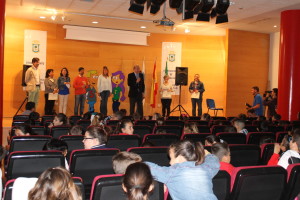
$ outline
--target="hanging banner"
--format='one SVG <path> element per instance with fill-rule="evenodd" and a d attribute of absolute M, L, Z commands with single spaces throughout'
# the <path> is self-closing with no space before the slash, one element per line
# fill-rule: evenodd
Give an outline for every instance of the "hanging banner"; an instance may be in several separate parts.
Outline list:
<path fill-rule="evenodd" d="M 179 95 L 179 86 L 176 86 L 175 83 L 176 67 L 180 67 L 181 65 L 182 45 L 182 43 L 178 42 L 163 42 L 162 45 L 162 59 L 161 66 L 161 85 L 163 82 L 163 78 L 165 75 L 169 75 L 170 78 L 169 81 L 173 86 L 173 95 Z"/>
<path fill-rule="evenodd" d="M 25 30 L 24 33 L 24 64 L 28 65 L 32 65 L 32 58 L 36 57 L 40 59 L 39 69 L 40 71 L 40 83 L 41 91 L 45 89 L 44 85 L 44 81 L 46 72 L 46 57 L 47 37 L 47 32 L 45 31 L 29 30 Z"/>

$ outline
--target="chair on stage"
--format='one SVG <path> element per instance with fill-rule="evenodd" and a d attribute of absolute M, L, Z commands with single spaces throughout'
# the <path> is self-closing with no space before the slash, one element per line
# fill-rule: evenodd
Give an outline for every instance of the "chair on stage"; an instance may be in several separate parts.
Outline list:
<path fill-rule="evenodd" d="M 214 112 L 214 116 L 217 116 L 218 111 L 221 110 L 222 110 L 223 114 L 224 114 L 223 108 L 216 108 L 214 99 L 206 99 L 206 102 L 208 110 L 207 113 L 209 113 L 209 110 L 213 110 Z"/>

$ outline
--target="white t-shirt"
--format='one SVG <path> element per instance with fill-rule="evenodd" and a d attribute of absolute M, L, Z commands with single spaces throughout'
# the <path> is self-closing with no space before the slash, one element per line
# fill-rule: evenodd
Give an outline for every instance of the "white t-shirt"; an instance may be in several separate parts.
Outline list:
<path fill-rule="evenodd" d="M 293 150 L 289 150 L 285 152 L 281 157 L 278 162 L 278 165 L 282 166 L 283 168 L 287 169 L 287 168 L 289 164 L 293 164 L 295 163 L 290 163 L 289 161 L 291 157 L 293 157 L 297 159 L 297 158 L 300 159 L 300 154 L 297 152 Z"/>
<path fill-rule="evenodd" d="M 97 85 L 98 93 L 102 93 L 100 92 L 107 90 L 111 92 L 112 92 L 112 88 L 111 77 L 109 76 L 105 77 L 102 75 L 101 74 L 98 78 Z"/>
<path fill-rule="evenodd" d="M 168 84 L 163 83 L 161 86 L 161 98 L 164 99 L 171 99 L 172 97 L 172 92 L 168 90 L 172 90 L 172 84 L 168 83 Z"/>

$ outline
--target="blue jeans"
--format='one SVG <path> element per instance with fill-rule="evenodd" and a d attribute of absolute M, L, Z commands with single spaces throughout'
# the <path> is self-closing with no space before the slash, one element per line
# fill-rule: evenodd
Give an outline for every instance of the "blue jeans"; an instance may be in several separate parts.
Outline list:
<path fill-rule="evenodd" d="M 197 99 L 195 98 L 191 98 L 192 102 L 192 116 L 196 116 L 196 105 L 198 106 L 198 110 L 197 108 L 198 113 L 197 113 L 199 117 L 202 115 L 202 98 Z"/>
<path fill-rule="evenodd" d="M 81 94 L 79 95 L 75 95 L 75 102 L 74 111 L 74 115 L 78 115 L 78 111 L 79 105 L 80 103 L 80 115 L 83 115 L 84 109 L 84 104 L 86 99 L 86 95 L 85 94 Z"/>
<path fill-rule="evenodd" d="M 100 113 L 104 114 L 106 117 L 107 113 L 107 104 L 108 98 L 110 94 L 110 91 L 109 90 L 105 90 L 100 93 L 101 98 L 100 107 Z"/>

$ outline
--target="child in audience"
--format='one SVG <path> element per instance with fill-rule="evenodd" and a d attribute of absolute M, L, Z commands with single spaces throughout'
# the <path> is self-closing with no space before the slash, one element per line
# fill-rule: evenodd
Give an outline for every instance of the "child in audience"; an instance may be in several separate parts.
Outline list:
<path fill-rule="evenodd" d="M 134 112 L 136 113 L 133 113 L 132 117 L 134 121 L 141 120 L 141 117 L 139 113 L 138 112 Z"/>
<path fill-rule="evenodd" d="M 186 123 L 184 126 L 184 133 L 199 133 L 199 131 L 196 123 L 192 122 L 193 123 Z"/>
<path fill-rule="evenodd" d="M 259 123 L 259 127 L 257 128 L 258 132 L 269 132 L 269 123 L 266 119 L 265 121 L 262 121 Z"/>
<path fill-rule="evenodd" d="M 172 199 L 205 200 L 217 200 L 217 199 L 213 192 L 212 187 L 213 189 L 212 181 L 213 177 L 217 174 L 220 166 L 219 161 L 217 157 L 204 150 L 204 149 L 201 143 L 194 143 L 188 140 L 183 140 L 175 143 L 171 145 L 169 149 L 170 163 L 171 167 L 162 167 L 150 162 L 145 162 L 150 168 L 152 174 L 155 179 L 160 182 L 164 183 L 167 187 L 172 198 Z M 205 153 L 207 155 L 205 158 Z"/>
<path fill-rule="evenodd" d="M 86 130 L 83 141 L 84 147 L 86 149 L 105 149 L 107 148 L 106 144 L 107 142 L 108 136 L 106 132 L 102 127 L 95 126 L 91 126 Z"/>
<path fill-rule="evenodd" d="M 159 113 L 154 113 L 151 119 L 152 120 L 159 120 L 157 119 L 162 118 L 161 114 Z"/>
<path fill-rule="evenodd" d="M 127 168 L 130 164 L 138 162 L 142 162 L 142 157 L 137 154 L 130 152 L 123 151 L 118 153 L 112 157 L 112 161 L 114 172 L 117 174 L 125 174 L 125 172 Z"/>
<path fill-rule="evenodd" d="M 220 138 L 215 135 L 210 135 L 206 137 L 205 140 L 205 146 L 211 146 L 216 143 L 219 143 L 220 142 Z"/>
<path fill-rule="evenodd" d="M 69 135 L 83 135 L 83 131 L 82 127 L 78 125 L 75 125 L 71 127 L 69 131 Z"/>
<path fill-rule="evenodd" d="M 209 114 L 208 113 L 204 113 L 201 117 L 201 120 L 204 121 L 210 121 L 211 118 Z"/>
<path fill-rule="evenodd" d="M 28 115 L 33 112 L 35 111 L 35 103 L 33 102 L 27 102 L 25 108 L 27 109 L 20 115 Z"/>
<path fill-rule="evenodd" d="M 234 126 L 237 130 L 238 133 L 242 133 L 246 135 L 247 135 L 248 131 L 249 130 L 245 129 L 245 121 L 241 119 L 236 119 L 234 122 Z"/>
<path fill-rule="evenodd" d="M 20 125 L 15 127 L 14 136 L 27 136 L 32 135 L 32 130 L 30 126 L 25 124 L 24 125 Z"/>
<path fill-rule="evenodd" d="M 69 172 L 63 168 L 59 167 L 55 167 L 57 168 L 50 168 L 43 172 L 39 177 L 33 189 L 31 189 L 28 195 L 28 200 L 56 199 L 63 200 L 82 200 L 81 192 L 80 192 L 79 188 L 75 185 L 73 180 Z"/>
<path fill-rule="evenodd" d="M 134 130 L 133 128 L 133 124 L 131 120 L 127 119 L 124 119 L 120 122 L 119 122 L 115 132 L 116 134 L 131 135 L 132 135 Z"/>
<path fill-rule="evenodd" d="M 287 135 L 285 135 L 281 143 L 280 144 L 276 143 L 274 145 L 274 152 L 273 154 L 269 160 L 267 165 L 277 165 L 278 163 L 278 161 L 281 155 L 288 150 L 289 150 L 289 140 L 291 140 L 291 136 Z"/>
<path fill-rule="evenodd" d="M 288 165 L 291 164 L 300 163 L 300 129 L 295 129 L 293 132 L 291 141 L 289 143 L 290 150 L 286 151 L 281 157 L 278 162 L 278 164 L 286 169 L 287 169 Z"/>
<path fill-rule="evenodd" d="M 129 165 L 124 175 L 122 187 L 127 196 L 128 200 L 147 200 L 148 198 L 149 193 L 154 189 L 153 178 L 149 168 L 146 164 L 139 162 Z"/>
<path fill-rule="evenodd" d="M 162 117 L 158 118 L 156 121 L 156 125 L 164 125 L 164 118 Z"/>
<path fill-rule="evenodd" d="M 234 171 L 234 165 L 233 167 L 230 163 L 231 160 L 230 151 L 228 144 L 225 142 L 221 143 L 217 143 L 213 144 L 211 149 L 212 153 L 212 154 L 216 155 L 219 159 L 220 163 L 220 170 L 224 170 L 228 172 L 231 176 L 233 169 Z"/>
<path fill-rule="evenodd" d="M 52 123 L 48 126 L 50 128 L 54 126 L 60 126 L 67 125 L 68 119 L 66 115 L 62 113 L 58 113 L 54 118 Z"/>
<path fill-rule="evenodd" d="M 92 120 L 91 121 L 91 125 L 96 126 L 104 126 L 104 121 L 105 117 L 102 113 L 98 113 L 94 115 Z"/>

